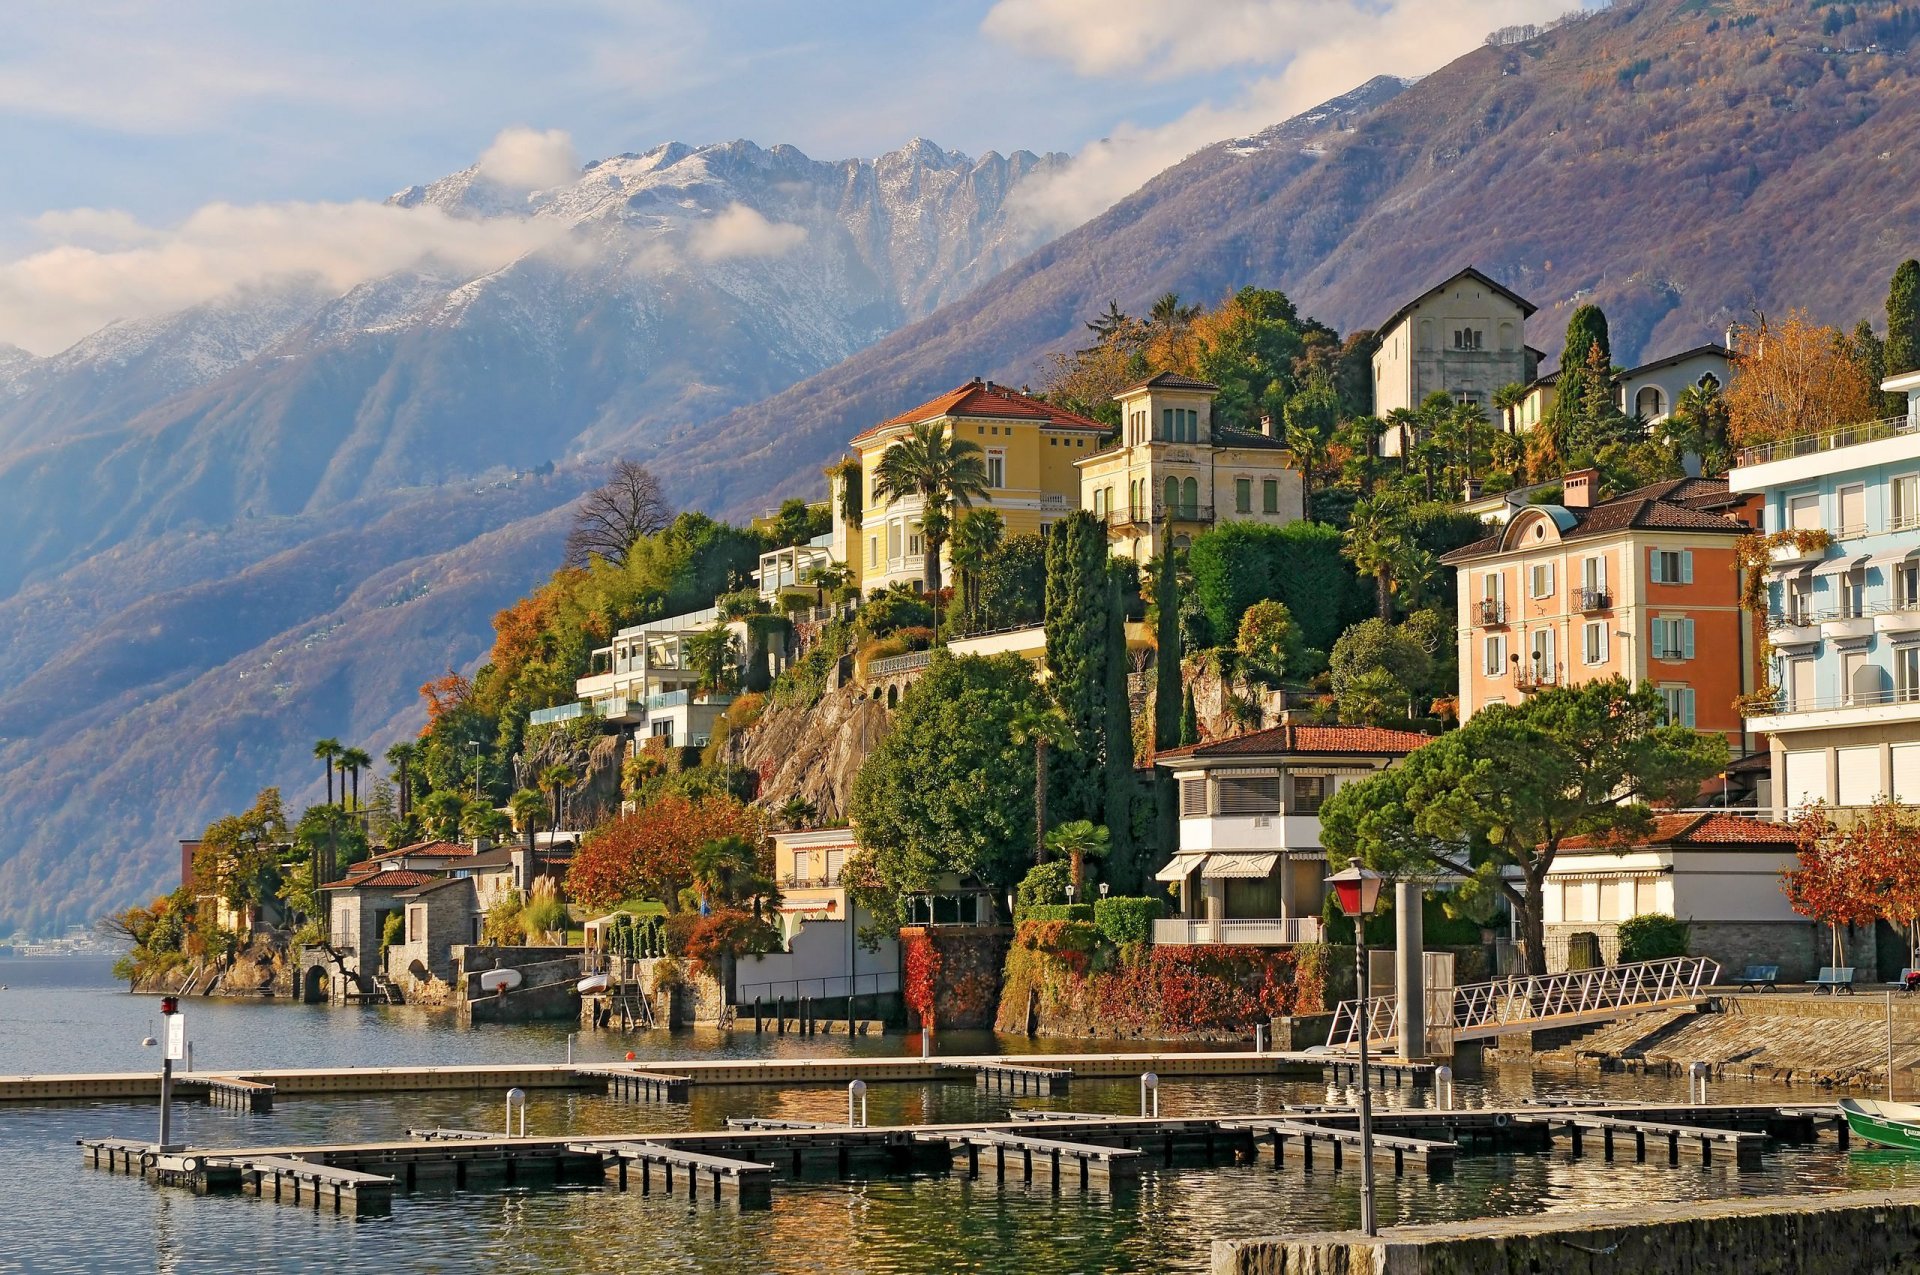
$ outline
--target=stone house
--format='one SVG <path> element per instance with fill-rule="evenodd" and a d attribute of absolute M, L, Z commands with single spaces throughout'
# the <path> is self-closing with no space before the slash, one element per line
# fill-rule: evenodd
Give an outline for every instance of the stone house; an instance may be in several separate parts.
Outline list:
<path fill-rule="evenodd" d="M 331 999 L 342 1000 L 349 996 L 373 993 L 381 968 L 381 941 L 387 918 L 403 911 L 401 894 L 440 879 L 421 871 L 378 869 L 320 887 L 328 900 L 329 946 L 335 964 L 331 974 Z"/>
<path fill-rule="evenodd" d="M 403 941 L 388 948 L 384 959 L 387 976 L 400 984 L 409 1002 L 418 999 L 422 988 L 433 983 L 451 983 L 455 975 L 455 948 L 477 941 L 475 926 L 475 889 L 472 877 L 444 877 L 401 891 L 394 899 L 405 910 Z"/>
<path fill-rule="evenodd" d="M 1404 304 L 1375 329 L 1373 360 L 1374 415 L 1384 418 L 1397 409 L 1416 409 L 1429 394 L 1441 391 L 1457 401 L 1476 405 L 1490 414 L 1495 393 L 1509 384 L 1529 385 L 1535 381 L 1541 352 L 1525 345 L 1525 323 L 1538 307 L 1476 269 L 1469 267 Z M 1381 440 L 1382 455 L 1399 456 L 1407 445 L 1399 429 L 1389 429 Z"/>

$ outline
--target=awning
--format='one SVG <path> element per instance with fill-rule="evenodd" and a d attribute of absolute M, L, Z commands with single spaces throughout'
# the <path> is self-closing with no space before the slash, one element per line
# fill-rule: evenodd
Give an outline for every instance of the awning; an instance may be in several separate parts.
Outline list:
<path fill-rule="evenodd" d="M 1866 567 L 1888 567 L 1908 560 L 1920 554 L 1920 546 L 1913 546 L 1882 551 L 1868 557 L 1865 563 Z"/>
<path fill-rule="evenodd" d="M 1841 557 L 1820 563 L 1813 568 L 1812 576 L 1821 577 L 1845 574 L 1862 567 L 1869 561 L 1868 555 L 1861 554 Z"/>
<path fill-rule="evenodd" d="M 1203 879 L 1261 879 L 1269 876 L 1280 856 L 1275 853 L 1240 854 L 1215 852 L 1207 855 L 1201 874 Z"/>
<path fill-rule="evenodd" d="M 1185 881 L 1195 867 L 1200 865 L 1207 857 L 1202 854 L 1180 854 L 1154 874 L 1155 880 L 1165 883 L 1175 883 Z"/>

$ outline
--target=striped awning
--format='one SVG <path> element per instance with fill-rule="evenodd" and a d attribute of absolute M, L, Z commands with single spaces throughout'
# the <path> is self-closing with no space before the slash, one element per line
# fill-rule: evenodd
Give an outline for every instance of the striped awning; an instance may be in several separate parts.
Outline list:
<path fill-rule="evenodd" d="M 1254 853 L 1248 854 L 1215 852 L 1206 855 L 1201 875 L 1203 879 L 1260 879 L 1269 876 L 1280 856 L 1275 853 Z"/>
<path fill-rule="evenodd" d="M 1868 557 L 1864 565 L 1869 568 L 1878 567 L 1884 568 L 1903 562 L 1920 554 L 1920 546 L 1913 546 L 1881 551 Z"/>
<path fill-rule="evenodd" d="M 1185 881 L 1192 871 L 1204 861 L 1206 856 L 1202 854 L 1179 854 L 1154 874 L 1155 880 L 1165 883 L 1175 883 Z"/>
<path fill-rule="evenodd" d="M 1824 577 L 1845 574 L 1862 567 L 1868 562 L 1868 555 L 1859 554 L 1845 556 L 1821 562 L 1813 568 L 1812 575 L 1816 577 Z"/>

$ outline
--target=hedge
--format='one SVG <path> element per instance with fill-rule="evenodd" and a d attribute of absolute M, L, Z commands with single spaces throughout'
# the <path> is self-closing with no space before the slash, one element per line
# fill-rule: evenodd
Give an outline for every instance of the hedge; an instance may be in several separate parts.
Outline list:
<path fill-rule="evenodd" d="M 1100 933 L 1117 947 L 1130 943 L 1149 942 L 1153 936 L 1153 922 L 1163 914 L 1162 900 L 1151 897 L 1123 897 L 1100 898 L 1093 905 L 1093 921 Z"/>
<path fill-rule="evenodd" d="M 1031 905 L 1020 909 L 1017 921 L 1048 922 L 1061 921 L 1082 922 L 1092 925 L 1096 919 L 1095 906 L 1083 903 L 1065 904 Z"/>

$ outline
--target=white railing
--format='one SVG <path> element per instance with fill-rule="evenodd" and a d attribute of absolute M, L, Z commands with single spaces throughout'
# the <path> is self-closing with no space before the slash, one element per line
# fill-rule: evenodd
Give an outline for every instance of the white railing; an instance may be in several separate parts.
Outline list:
<path fill-rule="evenodd" d="M 1719 964 L 1704 957 L 1680 957 L 1552 975 L 1511 977 L 1452 988 L 1451 1022 L 1429 1024 L 1458 1040 L 1491 1037 L 1512 1029 L 1604 1020 L 1621 1012 L 1693 1000 L 1719 976 Z M 1397 998 L 1372 996 L 1364 1007 L 1369 1043 L 1389 1044 L 1398 1037 Z M 1327 1042 L 1331 1048 L 1357 1048 L 1361 1002 L 1354 1000 L 1337 1005 Z"/>
<path fill-rule="evenodd" d="M 1201 919 L 1178 918 L 1155 920 L 1154 925 L 1155 944 L 1180 946 L 1213 944 L 1250 946 L 1286 946 L 1319 942 L 1322 936 L 1321 920 L 1314 917 L 1287 918 Z"/>

